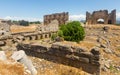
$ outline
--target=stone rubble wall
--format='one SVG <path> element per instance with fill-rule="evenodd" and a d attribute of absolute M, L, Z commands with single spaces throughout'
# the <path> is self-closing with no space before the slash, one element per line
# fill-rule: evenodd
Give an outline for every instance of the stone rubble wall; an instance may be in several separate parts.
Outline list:
<path fill-rule="evenodd" d="M 98 47 L 92 48 L 89 52 L 83 48 L 79 47 L 74 47 L 71 45 L 66 45 L 59 42 L 55 42 L 57 43 L 53 43 L 52 46 L 49 47 L 41 45 L 36 45 L 24 44 L 20 44 L 17 46 L 18 50 L 23 50 L 29 55 L 33 55 L 38 57 L 43 58 L 47 60 L 49 60 L 55 62 L 61 63 L 67 65 L 79 68 L 81 68 L 85 71 L 92 74 L 100 75 L 100 54 L 99 49 Z"/>

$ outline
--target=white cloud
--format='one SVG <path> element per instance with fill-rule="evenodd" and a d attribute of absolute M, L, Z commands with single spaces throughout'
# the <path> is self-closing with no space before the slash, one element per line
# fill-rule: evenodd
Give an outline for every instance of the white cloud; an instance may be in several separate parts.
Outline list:
<path fill-rule="evenodd" d="M 120 19 L 120 12 L 116 13 L 116 18 L 119 19 Z"/>
<path fill-rule="evenodd" d="M 82 14 L 78 14 L 80 15 L 71 15 L 70 14 L 69 19 L 73 21 L 74 20 L 79 20 L 77 21 L 84 20 L 85 20 L 86 16 Z"/>
<path fill-rule="evenodd" d="M 14 17 L 8 16 L 7 16 L 4 18 L 2 19 L 9 20 L 18 20 L 16 21 L 20 20 L 33 21 L 42 21 L 42 19 L 38 18 L 34 18 L 22 17 L 18 17 L 12 16 Z"/>

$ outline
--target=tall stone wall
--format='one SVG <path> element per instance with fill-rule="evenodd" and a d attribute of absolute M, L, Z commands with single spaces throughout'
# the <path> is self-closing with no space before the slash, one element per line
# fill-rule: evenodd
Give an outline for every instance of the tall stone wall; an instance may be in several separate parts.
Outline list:
<path fill-rule="evenodd" d="M 114 10 L 110 13 L 108 13 L 108 10 L 102 10 L 98 11 L 94 11 L 92 14 L 88 12 L 86 12 L 86 24 L 90 25 L 91 24 L 97 24 L 97 20 L 99 19 L 103 19 L 104 20 L 104 24 L 116 24 L 116 10 Z"/>
<path fill-rule="evenodd" d="M 65 24 L 66 20 L 67 22 L 69 18 L 69 16 L 68 12 L 64 12 L 62 13 L 58 13 L 47 15 L 44 16 L 44 24 L 46 25 L 50 23 L 50 22 L 54 20 L 58 20 L 59 25 L 64 24 Z"/>

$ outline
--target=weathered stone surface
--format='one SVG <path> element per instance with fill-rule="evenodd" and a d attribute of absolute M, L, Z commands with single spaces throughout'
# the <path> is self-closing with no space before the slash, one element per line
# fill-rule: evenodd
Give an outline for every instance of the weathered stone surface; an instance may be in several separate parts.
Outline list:
<path fill-rule="evenodd" d="M 7 59 L 4 51 L 0 51 L 0 60 L 6 60 Z"/>
<path fill-rule="evenodd" d="M 60 37 L 56 37 L 55 40 L 57 42 L 65 41 L 64 40 L 64 38 Z"/>
<path fill-rule="evenodd" d="M 80 47 L 75 47 L 74 50 L 75 48 L 74 52 L 81 53 L 79 52 L 84 52 L 88 51 L 84 48 Z"/>
<path fill-rule="evenodd" d="M 116 54 L 117 57 L 120 57 L 120 54 Z"/>
<path fill-rule="evenodd" d="M 89 63 L 89 59 L 84 57 L 79 57 L 79 61 L 86 63 Z"/>
<path fill-rule="evenodd" d="M 111 54 L 113 54 L 113 51 L 111 49 L 107 48 L 106 49 L 105 47 L 104 52 Z"/>
<path fill-rule="evenodd" d="M 104 26 L 103 29 L 103 30 L 107 32 L 107 30 L 108 32 L 110 28 L 108 26 Z"/>
<path fill-rule="evenodd" d="M 93 24 L 97 24 L 98 22 L 97 21 L 102 18 L 103 20 L 104 18 L 104 24 L 116 24 L 116 10 L 114 10 L 110 13 L 109 14 L 107 10 L 101 10 L 99 11 L 95 11 L 91 14 L 88 12 L 86 12 L 86 23 L 89 25 Z M 97 20 L 96 21 L 96 19 L 97 19 Z"/>
<path fill-rule="evenodd" d="M 58 13 L 47 15 L 44 16 L 44 24 L 47 25 L 48 24 L 54 19 L 58 20 L 60 26 L 61 25 L 66 23 L 67 20 L 68 22 L 68 16 L 69 18 L 68 13 L 69 12 L 64 12 L 62 13 Z"/>
<path fill-rule="evenodd" d="M 11 31 L 10 30 L 10 25 L 5 23 L 0 23 L 0 30 L 7 32 Z"/>
<path fill-rule="evenodd" d="M 108 47 L 104 44 L 99 45 L 103 48 L 107 48 Z"/>
<path fill-rule="evenodd" d="M 75 55 L 81 57 L 92 58 L 93 56 L 93 54 L 89 52 L 80 52 L 82 53 L 77 54 L 79 53 L 75 53 Z"/>
<path fill-rule="evenodd" d="M 63 51 L 72 52 L 73 52 L 73 50 L 70 45 L 64 45 L 58 42 L 53 44 L 52 44 L 51 48 Z"/>
<path fill-rule="evenodd" d="M 91 49 L 91 53 L 93 53 L 95 55 L 100 55 L 100 49 L 97 47 L 95 47 Z"/>
<path fill-rule="evenodd" d="M 75 61 L 75 60 L 79 60 L 79 56 L 71 55 L 67 55 L 64 57 L 71 59 Z"/>
<path fill-rule="evenodd" d="M 25 54 L 25 52 L 23 51 L 18 51 L 20 52 L 16 51 L 12 54 L 11 58 L 12 58 L 17 61 L 23 58 Z"/>
<path fill-rule="evenodd" d="M 4 41 L 0 41 L 0 46 L 6 45 L 5 44 L 5 42 Z"/>
<path fill-rule="evenodd" d="M 82 48 L 80 47 L 76 48 L 73 46 L 69 44 L 66 45 L 65 43 L 57 42 L 55 44 L 54 42 L 50 48 L 46 47 L 47 48 L 49 49 L 47 50 L 45 50 L 43 47 L 43 51 L 44 50 L 47 52 L 41 52 L 42 48 L 41 50 L 41 45 L 31 45 L 33 44 L 29 45 L 25 44 L 26 45 L 22 44 L 24 45 L 18 45 L 20 46 L 16 48 L 21 49 L 22 49 L 26 51 L 26 52 L 30 52 L 30 54 L 31 54 L 35 53 L 35 57 L 36 56 L 44 57 L 44 55 L 46 60 L 46 57 L 48 60 L 52 58 L 57 60 L 58 62 L 58 60 L 63 63 L 66 63 L 67 62 L 69 65 L 74 66 L 72 65 L 77 66 L 79 63 L 79 67 L 80 65 L 85 70 L 89 71 L 87 70 L 89 69 L 85 68 L 85 65 L 89 65 L 86 67 L 97 68 L 93 70 L 92 71 L 91 73 L 95 72 L 94 73 L 98 71 L 100 67 L 100 61 L 99 63 L 100 59 L 100 55 L 99 57 L 100 53 L 99 54 L 98 50 L 93 50 L 92 52 L 88 52 Z M 77 64 L 72 64 L 72 62 L 75 63 Z M 50 57 L 48 57 L 45 56 L 49 56 Z M 64 60 L 66 61 L 62 61 L 63 60 Z M 41 55 L 43 56 L 40 56 Z M 54 57 L 56 58 L 53 58 Z"/>
<path fill-rule="evenodd" d="M 37 71 L 34 67 L 31 61 L 31 60 L 28 59 L 24 51 L 23 50 L 19 50 L 21 51 L 14 52 L 12 56 L 10 57 L 17 61 L 19 61 L 19 62 L 24 64 L 31 72 L 32 75 L 37 75 Z"/>

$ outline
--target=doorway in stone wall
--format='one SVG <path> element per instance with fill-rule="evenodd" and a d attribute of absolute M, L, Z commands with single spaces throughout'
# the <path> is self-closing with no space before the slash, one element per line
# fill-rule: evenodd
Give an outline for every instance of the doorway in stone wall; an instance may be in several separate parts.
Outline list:
<path fill-rule="evenodd" d="M 112 21 L 110 20 L 108 20 L 108 24 L 112 24 Z"/>
<path fill-rule="evenodd" d="M 104 19 L 101 18 L 97 20 L 97 24 L 104 24 Z"/>

